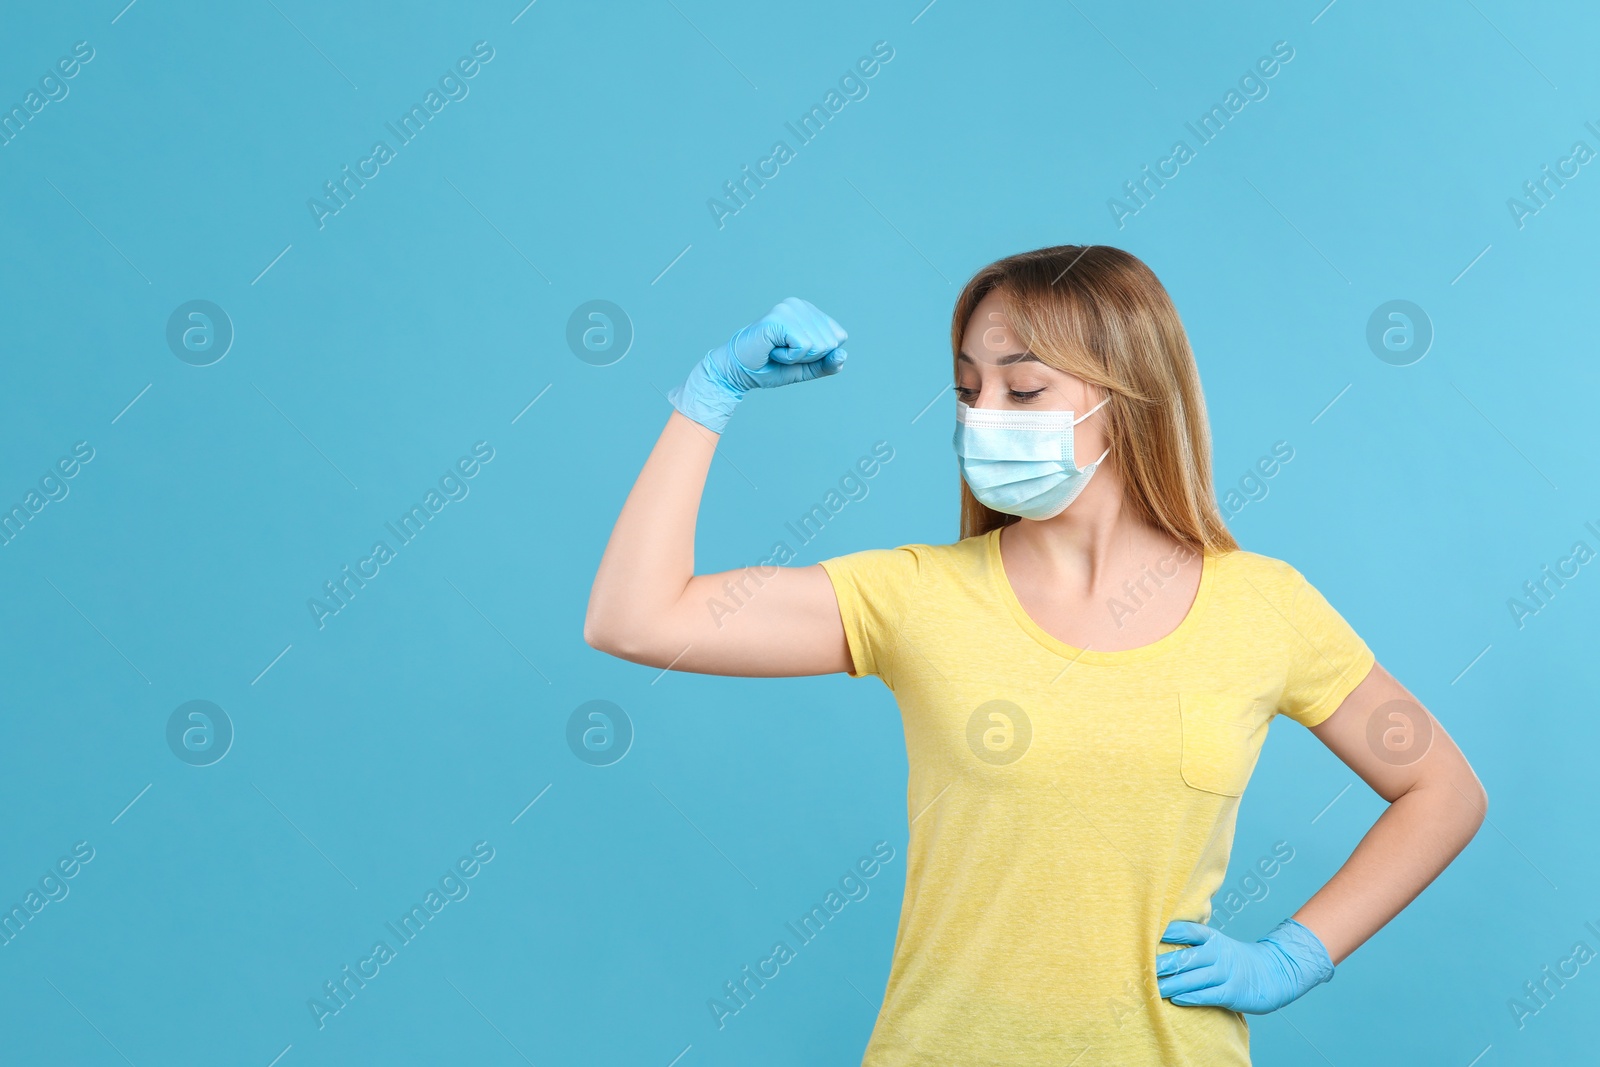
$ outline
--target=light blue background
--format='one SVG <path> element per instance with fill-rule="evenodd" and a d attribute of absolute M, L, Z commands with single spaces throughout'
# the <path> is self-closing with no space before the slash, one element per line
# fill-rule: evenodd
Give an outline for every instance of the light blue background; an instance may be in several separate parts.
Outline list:
<path fill-rule="evenodd" d="M 905 761 L 896 707 L 877 681 L 731 679 L 662 672 L 604 657 L 581 640 L 585 597 L 612 521 L 669 411 L 663 395 L 704 351 L 787 295 L 815 301 L 851 331 L 844 374 L 747 402 L 722 442 L 705 496 L 696 563 L 702 572 L 753 563 L 878 440 L 896 455 L 797 561 L 957 535 L 948 316 L 962 281 L 1000 255 L 1055 243 L 1114 243 L 1146 259 L 1174 295 L 1201 365 L 1222 488 L 1283 439 L 1296 455 L 1231 524 L 1243 545 L 1300 567 L 1456 738 L 1489 788 L 1489 822 L 1459 861 L 1312 996 L 1251 1026 L 1257 1063 L 1544 1065 L 1591 1050 L 1600 974 L 1588 966 L 1519 1031 L 1506 1002 L 1600 923 L 1594 646 L 1600 573 L 1589 566 L 1520 630 L 1506 602 L 1600 523 L 1595 470 L 1594 248 L 1600 180 L 1588 166 L 1520 230 L 1505 203 L 1600 120 L 1594 16 L 1577 5 L 1470 2 L 1203 5 L 828 3 L 785 9 L 704 0 L 366 5 L 277 0 L 224 5 L 110 1 L 10 7 L 0 19 L 0 100 L 10 107 L 80 39 L 96 56 L 0 153 L 4 213 L 0 500 L 8 508 L 81 439 L 96 456 L 0 555 L 0 590 L 8 606 L 0 903 L 16 902 L 78 840 L 97 855 L 0 955 L 5 1060 L 20 1063 L 466 1063 L 807 1064 L 859 1062 L 887 975 L 904 875 Z M 1274 729 L 1242 810 L 1229 885 L 1280 840 L 1297 856 L 1228 930 L 1258 937 L 1324 883 L 1382 810 L 1382 802 L 1302 729 Z M 898 858 L 721 1032 L 705 1004 L 880 839 Z M 305 605 L 480 440 L 495 460 L 323 630 Z M 320 231 L 306 205 L 480 39 L 496 51 L 469 87 Z M 321 1031 L 306 1004 L 480 839 L 496 858 Z M 1123 229 L 1105 205 L 1281 39 L 1295 58 Z M 882 39 L 894 59 L 721 230 L 705 204 Z M 223 706 L 238 732 L 227 757 L 204 769 L 180 763 L 164 740 L 172 709 L 197 697 Z M 638 731 L 628 756 L 604 769 L 580 763 L 564 740 L 569 713 L 592 698 L 616 701 Z M 198 369 L 167 350 L 167 316 L 193 298 L 225 307 L 238 334 L 224 360 Z M 1366 347 L 1367 316 L 1391 298 L 1421 304 L 1437 334 L 1421 362 L 1396 368 Z M 619 303 L 637 334 L 625 359 L 596 368 L 566 347 L 567 316 L 591 298 Z"/>

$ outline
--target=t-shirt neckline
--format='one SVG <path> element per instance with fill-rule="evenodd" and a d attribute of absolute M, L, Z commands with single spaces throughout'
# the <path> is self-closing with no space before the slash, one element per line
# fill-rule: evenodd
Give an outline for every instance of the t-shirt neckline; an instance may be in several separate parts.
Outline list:
<path fill-rule="evenodd" d="M 1043 629 L 1023 608 L 1005 571 L 1000 549 L 1000 536 L 1003 526 L 990 531 L 986 538 L 990 580 L 997 594 L 1006 604 L 1019 626 L 1039 644 L 1056 655 L 1077 662 L 1089 664 L 1112 665 L 1144 661 L 1161 654 L 1178 645 L 1200 624 L 1199 619 L 1208 601 L 1214 581 L 1217 562 L 1213 555 L 1202 551 L 1202 570 L 1198 589 L 1187 613 L 1175 628 L 1153 642 L 1132 649 L 1105 651 L 1077 648 L 1062 641 Z"/>

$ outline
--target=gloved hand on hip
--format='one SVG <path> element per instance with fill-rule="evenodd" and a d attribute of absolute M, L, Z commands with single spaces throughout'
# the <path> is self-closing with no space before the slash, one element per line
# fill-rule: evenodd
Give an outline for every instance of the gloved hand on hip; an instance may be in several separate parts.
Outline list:
<path fill-rule="evenodd" d="M 848 334 L 838 323 L 807 301 L 789 297 L 760 319 L 736 332 L 725 345 L 709 351 L 684 382 L 668 394 L 669 401 L 681 414 L 720 434 L 740 400 L 751 389 L 775 387 L 837 373 L 847 356 L 840 346 Z"/>
<path fill-rule="evenodd" d="M 1176 920 L 1166 927 L 1162 940 L 1193 947 L 1156 955 L 1159 995 L 1180 1006 L 1222 1006 L 1241 1013 L 1267 1014 L 1292 1002 L 1312 988 L 1332 978 L 1335 968 L 1323 943 L 1309 928 L 1292 919 L 1286 919 L 1258 942 L 1240 942 L 1206 925 Z"/>

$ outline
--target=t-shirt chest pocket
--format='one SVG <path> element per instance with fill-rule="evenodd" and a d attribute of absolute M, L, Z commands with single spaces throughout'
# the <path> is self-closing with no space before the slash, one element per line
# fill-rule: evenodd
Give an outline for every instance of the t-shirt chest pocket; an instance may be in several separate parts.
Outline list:
<path fill-rule="evenodd" d="M 1268 717 L 1260 715 L 1253 699 L 1236 695 L 1200 691 L 1180 693 L 1181 727 L 1181 774 L 1185 783 L 1196 789 L 1231 797 L 1242 796 L 1258 757 Z"/>

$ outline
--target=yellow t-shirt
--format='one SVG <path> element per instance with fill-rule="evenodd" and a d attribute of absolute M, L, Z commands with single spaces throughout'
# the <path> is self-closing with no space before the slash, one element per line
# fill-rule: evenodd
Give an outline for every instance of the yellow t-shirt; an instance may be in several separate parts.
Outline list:
<path fill-rule="evenodd" d="M 1285 562 L 1242 550 L 1204 557 L 1198 595 L 1179 627 L 1136 650 L 1106 652 L 1073 648 L 1049 635 L 1026 614 L 1003 572 L 997 530 L 947 545 L 914 544 L 859 552 L 822 561 L 836 592 L 856 676 L 877 675 L 900 705 L 907 748 L 909 841 L 904 899 L 883 1007 L 863 1060 L 863 1067 L 1021 1065 L 1092 1067 L 1233 1067 L 1250 1064 L 1246 1017 L 1225 1008 L 1176 1006 L 1158 996 L 1154 957 L 1180 947 L 1159 940 L 1173 919 L 1205 923 L 1225 874 L 1240 800 L 1273 717 L 1281 712 L 1309 728 L 1329 717 L 1375 663 L 1366 644 L 1303 576 Z"/>

